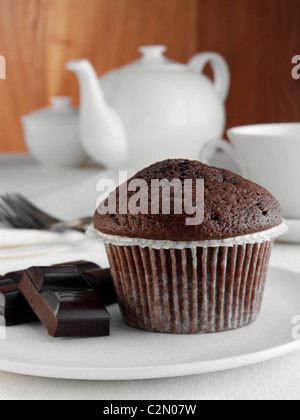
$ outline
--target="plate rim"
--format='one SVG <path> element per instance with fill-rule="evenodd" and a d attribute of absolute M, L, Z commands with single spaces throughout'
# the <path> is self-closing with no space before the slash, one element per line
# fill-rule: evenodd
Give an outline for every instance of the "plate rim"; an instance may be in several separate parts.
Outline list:
<path fill-rule="evenodd" d="M 287 344 L 259 352 L 228 358 L 202 362 L 180 363 L 182 364 L 148 366 L 138 367 L 104 368 L 85 368 L 49 366 L 42 366 L 31 364 L 22 364 L 14 362 L 0 361 L 0 370 L 4 372 L 45 378 L 75 380 L 87 380 L 98 381 L 103 380 L 107 381 L 160 379 L 174 377 L 188 376 L 218 372 L 249 366 L 280 357 L 294 352 L 300 349 L 300 340 L 296 340 Z M 160 369 L 158 374 L 157 368 Z"/>

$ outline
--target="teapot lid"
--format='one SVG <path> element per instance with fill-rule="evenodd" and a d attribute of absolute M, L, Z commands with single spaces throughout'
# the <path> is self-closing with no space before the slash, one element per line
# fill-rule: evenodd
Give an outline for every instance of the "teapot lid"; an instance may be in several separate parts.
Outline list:
<path fill-rule="evenodd" d="M 161 45 L 151 45 L 149 46 L 141 46 L 138 50 L 144 55 L 139 59 L 124 68 L 130 68 L 135 70 L 139 69 L 140 70 L 173 70 L 187 70 L 185 65 L 169 59 L 163 55 L 167 48 L 168 47 Z"/>
<path fill-rule="evenodd" d="M 71 106 L 72 97 L 51 97 L 52 106 L 44 108 L 26 115 L 21 119 L 25 122 L 39 122 L 64 123 L 73 123 L 78 122 L 79 110 L 76 108 Z"/>

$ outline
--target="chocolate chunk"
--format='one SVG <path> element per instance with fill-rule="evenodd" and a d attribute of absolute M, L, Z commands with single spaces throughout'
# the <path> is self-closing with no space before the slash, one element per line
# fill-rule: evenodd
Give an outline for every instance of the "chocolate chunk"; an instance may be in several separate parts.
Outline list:
<path fill-rule="evenodd" d="M 6 275 L 0 277 L 0 314 L 5 320 L 6 326 L 10 326 L 23 323 L 29 322 L 37 319 L 34 313 L 19 289 L 19 283 L 22 277 L 23 272 L 17 272 L 13 273 L 9 273 Z"/>
<path fill-rule="evenodd" d="M 30 273 L 30 277 L 35 288 L 40 292 L 47 290 L 53 290 L 57 291 L 62 290 L 76 290 L 85 289 L 89 288 L 85 279 L 81 272 L 75 267 L 32 267 L 24 272 L 26 273 Z"/>
<path fill-rule="evenodd" d="M 42 286 L 50 288 L 51 281 L 55 285 L 57 281 L 57 276 L 62 275 L 58 268 L 63 267 L 70 269 L 63 272 L 64 282 L 69 280 L 72 287 L 86 289 L 86 282 L 82 281 L 82 277 L 78 275 L 78 272 L 74 272 L 74 266 L 82 273 L 86 273 L 86 277 L 91 289 L 95 290 L 104 305 L 112 304 L 117 302 L 117 298 L 112 279 L 109 269 L 102 269 L 97 264 L 87 261 L 75 261 L 44 268 L 44 273 L 47 278 L 47 285 Z M 0 316 L 4 316 L 7 326 L 30 322 L 36 320 L 37 318 L 19 289 L 18 285 L 23 274 L 23 270 L 15 273 L 10 273 L 0 277 Z M 37 288 L 41 287 L 44 282 L 43 275 L 38 271 L 34 281 Z"/>
<path fill-rule="evenodd" d="M 72 266 L 77 268 L 85 277 L 89 283 L 92 289 L 94 289 L 100 298 L 104 305 L 108 305 L 113 304 L 118 302 L 117 296 L 111 274 L 110 269 L 103 269 L 99 266 L 91 262 L 85 261 L 77 261 L 75 262 L 60 264 L 59 263 L 58 267 L 68 267 Z"/>
<path fill-rule="evenodd" d="M 60 264 L 59 264 L 55 266 L 62 267 L 74 266 L 82 273 L 88 272 L 101 269 L 101 267 L 94 263 L 87 261 L 81 260 L 83 261 L 78 261 Z"/>
<path fill-rule="evenodd" d="M 104 304 L 107 305 L 113 304 L 118 302 L 117 296 L 113 282 L 111 273 L 110 269 L 99 269 L 88 272 L 84 273 L 84 276 L 90 285 L 92 289 L 94 289 Z"/>
<path fill-rule="evenodd" d="M 109 335 L 110 321 L 110 317 L 106 309 L 95 291 L 92 289 L 83 275 L 76 267 L 33 267 L 25 271 L 19 285 L 21 291 L 40 320 L 47 329 L 49 334 L 54 337 L 91 336 L 104 336 Z"/>

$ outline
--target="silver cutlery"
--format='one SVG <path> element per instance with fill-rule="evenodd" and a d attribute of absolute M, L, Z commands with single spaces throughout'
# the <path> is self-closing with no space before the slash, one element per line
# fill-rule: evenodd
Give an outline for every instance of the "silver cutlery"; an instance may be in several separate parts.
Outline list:
<path fill-rule="evenodd" d="M 47 213 L 36 206 L 21 194 L 17 193 L 8 193 L 0 197 L 0 220 L 8 227 L 19 229 L 28 229 L 49 230 L 59 232 L 67 230 L 75 230 L 85 232 L 87 228 L 92 222 L 92 217 L 85 217 L 76 219 L 69 221 L 63 221 Z"/>

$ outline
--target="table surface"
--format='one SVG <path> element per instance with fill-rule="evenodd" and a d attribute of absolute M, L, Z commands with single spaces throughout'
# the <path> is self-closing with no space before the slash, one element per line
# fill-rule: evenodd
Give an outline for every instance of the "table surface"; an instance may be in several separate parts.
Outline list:
<path fill-rule="evenodd" d="M 128 400 L 139 399 L 163 399 L 230 400 L 234 399 L 253 400 L 269 399 L 276 400 L 298 400 L 300 396 L 300 351 L 277 359 L 251 366 L 216 373 L 164 379 L 132 381 L 83 381 L 51 379 L 19 375 L 4 372 L 0 372 L 0 400 L 27 399 L 87 399 L 91 400 L 120 399 Z M 58 216 L 65 217 L 92 209 L 97 196 L 96 187 L 96 180 L 101 178 L 103 172 L 97 168 L 79 168 L 75 169 L 47 168 L 39 166 L 29 157 L 25 155 L 0 155 L 0 194 L 9 191 L 21 191 L 27 196 L 33 199 L 39 204 L 47 203 L 48 208 L 56 212 L 55 195 L 58 189 L 65 195 L 71 191 L 72 195 L 76 194 L 77 201 L 85 205 L 71 206 L 65 205 L 61 206 Z M 300 245 L 276 243 L 271 259 L 272 265 L 300 272 Z"/>

